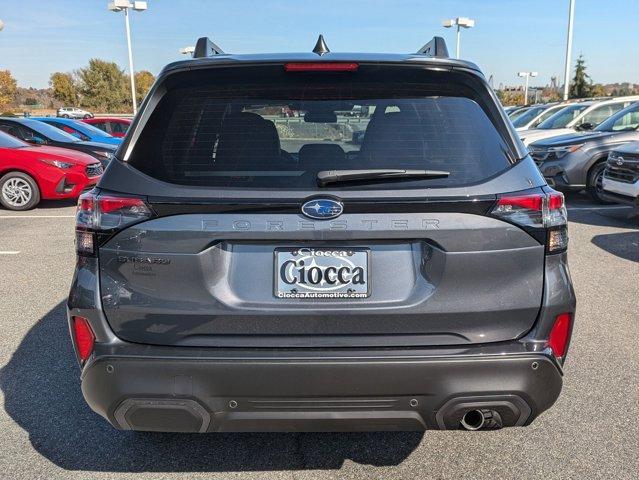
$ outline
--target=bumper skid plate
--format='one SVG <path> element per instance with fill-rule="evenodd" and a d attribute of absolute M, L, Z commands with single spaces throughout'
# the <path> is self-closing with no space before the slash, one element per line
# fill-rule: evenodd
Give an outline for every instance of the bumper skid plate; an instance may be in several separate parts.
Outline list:
<path fill-rule="evenodd" d="M 490 409 L 500 414 L 504 426 L 526 425 L 555 402 L 561 390 L 561 374 L 555 363 L 545 354 L 449 358 L 410 357 L 406 358 L 235 358 L 231 359 L 153 358 L 137 359 L 113 356 L 98 357 L 84 368 L 82 388 L 88 404 L 117 428 L 148 431 L 199 432 L 230 431 L 351 431 L 457 429 L 464 414 L 472 409 Z"/>

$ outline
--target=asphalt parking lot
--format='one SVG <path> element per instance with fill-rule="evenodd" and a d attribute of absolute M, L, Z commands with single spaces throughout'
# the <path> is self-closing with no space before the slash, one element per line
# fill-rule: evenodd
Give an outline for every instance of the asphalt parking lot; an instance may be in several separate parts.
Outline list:
<path fill-rule="evenodd" d="M 43 203 L 39 209 L 21 214 L 0 209 L 0 351 L 0 478 L 12 479 L 95 478 L 317 478 L 552 479 L 635 479 L 639 470 L 639 438 L 636 427 L 639 416 L 639 355 L 636 344 L 639 333 L 639 216 L 628 207 L 594 206 L 583 194 L 568 197 L 570 225 L 570 267 L 578 299 L 578 312 L 562 395 L 557 404 L 528 427 L 491 432 L 456 432 L 335 434 L 214 434 L 204 435 L 148 434 L 116 431 L 85 405 L 79 389 L 79 373 L 69 343 L 64 307 L 74 265 L 73 236 L 74 204 Z"/>

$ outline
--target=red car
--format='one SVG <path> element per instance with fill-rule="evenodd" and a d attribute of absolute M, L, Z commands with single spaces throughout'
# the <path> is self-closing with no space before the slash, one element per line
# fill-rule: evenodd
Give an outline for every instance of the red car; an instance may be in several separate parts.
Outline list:
<path fill-rule="evenodd" d="M 81 120 L 84 122 L 92 125 L 106 132 L 115 137 L 124 137 L 133 119 L 126 118 L 108 117 L 101 117 L 99 118 L 90 118 Z"/>
<path fill-rule="evenodd" d="M 103 167 L 94 157 L 78 151 L 48 146 L 34 146 L 1 131 L 0 132 L 0 205 L 11 210 L 27 210 L 33 208 L 43 199 L 59 199 L 76 198 L 85 190 L 95 186 L 103 171 Z"/>

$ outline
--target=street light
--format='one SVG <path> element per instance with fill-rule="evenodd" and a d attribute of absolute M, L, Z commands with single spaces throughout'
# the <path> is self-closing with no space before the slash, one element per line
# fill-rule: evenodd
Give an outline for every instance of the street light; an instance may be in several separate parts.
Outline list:
<path fill-rule="evenodd" d="M 193 56 L 194 50 L 195 52 L 195 47 L 193 46 L 188 46 L 183 48 L 182 48 L 178 51 L 182 54 L 185 55 L 189 55 Z"/>
<path fill-rule="evenodd" d="M 529 104 L 528 103 L 528 98 L 529 78 L 532 77 L 537 77 L 538 73 L 539 72 L 518 72 L 518 76 L 521 77 L 525 77 L 524 104 L 525 105 Z"/>
<path fill-rule="evenodd" d="M 570 0 L 569 9 L 569 16 L 567 38 L 566 52 L 565 65 L 564 84 L 563 101 L 568 100 L 569 92 L 569 83 L 570 71 L 573 29 L 574 14 L 575 0 Z"/>
<path fill-rule="evenodd" d="M 461 28 L 471 28 L 475 26 L 475 20 L 465 17 L 458 17 L 454 19 L 443 20 L 442 25 L 446 28 L 457 27 L 456 36 L 456 57 L 459 58 L 460 56 L 460 32 Z"/>
<path fill-rule="evenodd" d="M 131 2 L 128 0 L 114 0 L 108 4 L 108 9 L 113 12 L 117 12 L 124 11 L 129 62 L 130 79 L 133 110 L 134 116 L 137 112 L 137 106 L 135 86 L 133 63 L 132 54 L 130 29 L 129 16 L 129 9 L 132 9 L 136 11 L 142 11 L 147 10 L 148 6 L 146 1 L 137 1 Z"/>

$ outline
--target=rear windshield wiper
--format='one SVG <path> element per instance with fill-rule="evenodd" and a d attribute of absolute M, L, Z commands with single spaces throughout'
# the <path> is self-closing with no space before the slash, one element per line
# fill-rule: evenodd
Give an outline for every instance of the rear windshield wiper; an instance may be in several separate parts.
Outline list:
<path fill-rule="evenodd" d="M 449 176 L 451 172 L 435 170 L 405 169 L 362 169 L 360 170 L 331 170 L 321 171 L 317 173 L 317 184 L 321 187 L 334 183 L 339 183 L 363 181 L 374 180 L 386 180 L 420 178 L 430 179 L 439 178 L 445 178 Z"/>

